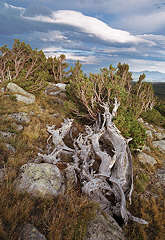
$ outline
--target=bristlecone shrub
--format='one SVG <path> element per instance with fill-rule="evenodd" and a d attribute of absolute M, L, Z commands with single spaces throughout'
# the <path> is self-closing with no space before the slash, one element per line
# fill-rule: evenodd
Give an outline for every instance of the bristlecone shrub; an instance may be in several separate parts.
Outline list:
<path fill-rule="evenodd" d="M 102 116 L 103 111 L 102 104 L 108 102 L 110 107 L 113 108 L 114 98 L 116 97 L 120 103 L 120 105 L 117 116 L 115 120 L 116 125 L 125 137 L 128 138 L 132 137 L 133 139 L 130 145 L 132 149 L 141 148 L 144 144 L 146 136 L 144 128 L 140 124 L 137 119 L 143 112 L 153 107 L 155 101 L 154 99 L 154 95 L 151 84 L 146 83 L 141 81 L 145 78 L 145 75 L 141 75 L 138 82 L 136 84 L 132 84 L 132 76 L 129 71 L 129 67 L 127 64 L 123 64 L 119 63 L 116 69 L 110 65 L 109 69 L 105 68 L 101 69 L 101 73 L 97 74 L 90 74 L 88 78 L 79 68 L 79 73 L 73 78 L 71 75 L 70 82 L 67 88 L 68 99 L 69 99 L 67 107 L 69 107 L 72 114 L 85 122 L 92 124 L 97 119 L 99 115 Z"/>
<path fill-rule="evenodd" d="M 41 92 L 47 86 L 48 82 L 65 82 L 67 78 L 68 73 L 64 70 L 69 66 L 65 61 L 66 58 L 64 54 L 58 57 L 52 57 L 46 58 L 46 57 L 42 50 L 32 49 L 30 45 L 15 39 L 12 48 L 10 49 L 5 45 L 0 47 L 0 83 L 6 86 L 8 82 L 13 82 L 17 84 L 29 92 L 37 94 Z"/>

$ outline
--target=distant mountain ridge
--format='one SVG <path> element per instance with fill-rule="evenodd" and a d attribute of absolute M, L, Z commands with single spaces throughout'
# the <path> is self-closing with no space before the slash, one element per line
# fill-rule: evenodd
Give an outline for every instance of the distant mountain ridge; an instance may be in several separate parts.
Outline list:
<path fill-rule="evenodd" d="M 138 80 L 140 75 L 144 73 L 146 76 L 145 80 L 148 82 L 164 82 L 165 84 L 165 73 L 160 72 L 156 71 L 149 71 L 145 70 L 147 71 L 136 72 L 132 72 L 134 82 L 135 81 L 137 81 Z"/>

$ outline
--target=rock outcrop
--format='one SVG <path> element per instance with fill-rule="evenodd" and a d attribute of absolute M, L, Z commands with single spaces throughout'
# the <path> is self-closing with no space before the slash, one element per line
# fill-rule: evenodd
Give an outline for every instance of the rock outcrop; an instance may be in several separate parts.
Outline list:
<path fill-rule="evenodd" d="M 161 184 L 164 185 L 165 188 L 165 166 L 159 169 L 158 170 L 156 174 Z"/>
<path fill-rule="evenodd" d="M 138 157 L 138 160 L 144 164 L 148 164 L 153 166 L 153 165 L 157 164 L 157 161 L 155 160 L 156 159 L 147 154 L 143 152 L 142 152 L 140 153 L 139 153 L 137 157 Z"/>
<path fill-rule="evenodd" d="M 154 147 L 159 149 L 160 151 L 165 152 L 165 140 L 161 140 L 159 141 L 153 141 L 153 143 L 152 143 Z"/>
<path fill-rule="evenodd" d="M 45 92 L 47 95 L 51 96 L 55 96 L 60 95 L 60 94 L 65 92 L 66 90 L 66 84 L 61 83 L 55 84 L 51 83 L 53 84 L 49 84 L 46 89 Z"/>
<path fill-rule="evenodd" d="M 0 131 L 0 136 L 4 138 L 9 138 L 15 135 L 13 134 L 15 133 L 6 132 L 4 131 Z"/>
<path fill-rule="evenodd" d="M 18 113 L 13 113 L 8 115 L 8 118 L 10 118 L 20 123 L 29 123 L 30 122 L 30 118 L 26 112 L 16 112 Z M 21 126 L 21 124 L 19 128 L 22 130 L 23 128 Z"/>
<path fill-rule="evenodd" d="M 23 192 L 27 192 L 32 195 L 38 197 L 46 197 L 47 195 L 51 195 L 56 196 L 60 193 L 64 193 L 64 179 L 57 166 L 51 164 L 45 163 L 35 164 L 37 163 L 30 163 L 23 165 L 20 169 L 21 172 L 18 178 L 15 182 L 17 191 Z"/>
<path fill-rule="evenodd" d="M 35 96 L 33 94 L 29 93 L 22 88 L 17 85 L 18 84 L 12 83 L 10 82 L 7 86 L 7 90 L 10 92 L 16 97 L 17 101 L 23 102 L 23 103 L 27 104 L 31 104 L 35 102 Z"/>
<path fill-rule="evenodd" d="M 18 240 L 46 240 L 45 236 L 38 231 L 32 224 L 26 224 L 23 228 L 21 232 Z"/>
<path fill-rule="evenodd" d="M 108 216 L 100 212 L 98 212 L 97 215 L 94 220 L 93 220 L 88 224 L 87 228 L 87 232 L 85 237 L 84 240 L 124 240 L 125 238 L 122 230 L 113 218 L 109 215 Z"/>

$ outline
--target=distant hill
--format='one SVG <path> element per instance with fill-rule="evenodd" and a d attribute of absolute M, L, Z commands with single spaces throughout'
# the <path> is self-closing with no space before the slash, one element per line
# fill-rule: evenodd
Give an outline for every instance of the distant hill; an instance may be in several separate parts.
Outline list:
<path fill-rule="evenodd" d="M 146 80 L 148 82 L 164 82 L 165 84 L 165 73 L 160 72 L 156 71 L 143 71 L 139 72 L 132 72 L 133 76 L 133 80 L 136 81 L 137 81 L 140 75 L 144 73 L 145 73 L 146 77 L 145 81 Z"/>

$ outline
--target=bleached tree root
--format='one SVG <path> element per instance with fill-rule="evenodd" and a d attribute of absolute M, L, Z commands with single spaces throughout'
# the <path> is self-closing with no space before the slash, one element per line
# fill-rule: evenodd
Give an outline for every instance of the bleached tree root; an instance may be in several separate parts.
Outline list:
<path fill-rule="evenodd" d="M 43 158 L 43 161 L 54 164 L 62 160 L 61 154 L 66 153 L 72 156 L 72 169 L 75 179 L 79 179 L 82 191 L 95 201 L 99 202 L 102 209 L 108 214 L 110 214 L 122 219 L 125 224 L 127 223 L 129 219 L 142 224 L 147 224 L 147 222 L 142 219 L 132 216 L 126 207 L 126 199 L 129 198 L 130 202 L 133 189 L 133 176 L 132 159 L 128 144 L 129 140 L 125 139 L 121 134 L 112 121 L 112 120 L 115 115 L 120 104 L 119 104 L 116 98 L 112 113 L 110 113 L 108 103 L 102 105 L 104 111 L 102 123 L 99 121 L 93 126 L 86 126 L 86 132 L 83 134 L 79 134 L 79 136 L 73 140 L 73 149 L 67 146 L 64 142 L 64 137 L 68 134 L 71 129 L 73 120 L 69 119 L 65 120 L 61 128 L 54 131 L 54 126 L 46 128 L 52 136 L 52 140 L 55 147 L 52 153 L 47 155 L 38 154 Z"/>

